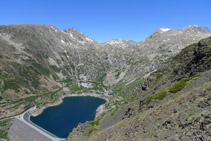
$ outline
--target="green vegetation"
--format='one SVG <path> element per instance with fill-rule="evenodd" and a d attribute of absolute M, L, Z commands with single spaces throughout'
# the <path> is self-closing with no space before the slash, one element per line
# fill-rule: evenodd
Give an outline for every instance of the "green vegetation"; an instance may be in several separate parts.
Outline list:
<path fill-rule="evenodd" d="M 188 78 L 184 78 L 180 80 L 174 84 L 169 88 L 169 92 L 173 93 L 177 93 L 177 92 L 182 90 L 187 84 L 187 82 L 194 78 L 198 77 L 202 74 L 204 73 L 202 71 L 201 73 L 197 73 L 197 74 L 193 76 Z"/>
<path fill-rule="evenodd" d="M 70 66 L 72 69 L 73 70 L 75 70 L 75 67 L 72 63 Z"/>
<path fill-rule="evenodd" d="M 105 113 L 101 115 L 102 116 L 96 117 L 98 118 L 92 121 L 88 121 L 89 124 L 93 126 L 95 125 L 99 125 L 100 120 L 104 117 Z"/>
<path fill-rule="evenodd" d="M 122 72 L 117 72 L 117 74 L 115 76 L 116 79 L 118 79 L 121 73 Z"/>
<path fill-rule="evenodd" d="M 0 121 L 0 126 L 3 127 L 1 126 L 6 126 L 7 124 L 10 120 L 4 120 Z"/>
<path fill-rule="evenodd" d="M 65 80 L 61 81 L 59 81 L 65 83 L 65 87 L 70 87 L 70 86 L 72 83 L 72 79 L 69 77 L 68 76 Z"/>
<path fill-rule="evenodd" d="M 50 65 L 50 69 L 51 68 L 56 72 L 60 72 L 60 68 L 58 68 L 58 67 L 54 65 Z"/>
<path fill-rule="evenodd" d="M 105 73 L 104 73 L 100 75 L 97 80 L 93 82 L 94 88 L 93 86 L 93 90 L 98 90 L 103 91 L 102 87 L 103 88 L 106 88 L 106 86 L 104 86 L 103 82 L 107 74 Z"/>
<path fill-rule="evenodd" d="M 17 83 L 16 84 L 15 80 L 8 80 L 6 81 L 5 82 L 3 88 L 5 90 L 11 89 L 12 90 L 18 91 L 19 87 Z"/>
<path fill-rule="evenodd" d="M 111 114 L 112 117 L 116 111 L 117 112 L 119 108 L 117 108 L 113 110 Z"/>
<path fill-rule="evenodd" d="M 167 132 L 167 130 L 165 130 L 161 132 L 160 133 L 158 136 L 158 140 L 161 141 L 163 140 L 163 138 Z"/>
<path fill-rule="evenodd" d="M 155 94 L 148 97 L 144 100 L 145 104 L 149 104 L 152 100 L 158 99 L 156 100 L 161 100 L 167 95 L 167 91 L 166 90 L 162 90 L 160 91 Z"/>
<path fill-rule="evenodd" d="M 24 104 L 31 103 L 32 105 L 36 105 L 36 107 L 39 107 L 44 105 L 48 103 L 52 103 L 56 101 L 57 100 L 58 100 L 59 95 L 56 95 L 61 89 L 61 88 L 54 91 L 42 94 L 40 94 L 33 96 L 21 99 L 17 101 L 14 102 L 19 104 L 15 107 L 22 105 L 20 104 Z M 40 98 L 40 99 L 38 102 L 37 99 Z M 28 108 L 30 108 L 29 106 Z"/>
<path fill-rule="evenodd" d="M 8 129 L 11 124 L 11 119 L 8 119 L 4 120 L 0 120 L 0 139 L 8 139 L 8 135 L 7 137 L 8 133 Z"/>
<path fill-rule="evenodd" d="M 203 72 L 199 72 L 201 73 L 198 73 L 195 75 L 190 78 L 192 79 L 200 76 L 205 73 Z"/>
<path fill-rule="evenodd" d="M 88 131 L 88 135 L 91 135 L 94 131 L 98 130 L 95 128 L 90 128 Z"/>
<path fill-rule="evenodd" d="M 199 118 L 198 116 L 194 122 L 199 122 L 201 118 L 200 115 Z"/>
<path fill-rule="evenodd" d="M 180 80 L 173 85 L 169 88 L 169 92 L 174 93 L 175 93 L 182 90 L 187 84 L 187 82 L 191 79 L 189 78 L 184 78 Z"/>
<path fill-rule="evenodd" d="M 36 98 L 38 98 L 38 96 L 33 96 L 23 99 L 25 102 L 35 102 Z"/>
<path fill-rule="evenodd" d="M 164 74 L 160 73 L 156 76 L 156 79 L 159 79 L 163 77 L 163 75 Z"/>
<path fill-rule="evenodd" d="M 95 125 L 99 125 L 99 120 L 100 122 L 101 118 L 97 118 L 97 119 L 92 121 L 88 121 L 89 124 L 93 126 Z"/>
<path fill-rule="evenodd" d="M 7 134 L 9 133 L 5 130 L 1 130 L 0 128 L 0 138 L 4 139 L 8 139 Z"/>
<path fill-rule="evenodd" d="M 130 109 L 133 111 L 137 108 L 137 105 L 132 105 L 134 106 Z"/>
<path fill-rule="evenodd" d="M 44 105 L 48 103 L 52 103 L 56 101 L 57 99 L 58 101 L 59 93 L 60 92 L 62 88 L 60 88 L 54 91 L 38 95 L 37 99 L 39 97 L 42 99 L 38 101 L 36 101 L 36 97 L 34 97 L 34 102 L 33 102 L 36 106 L 40 106 Z"/>
<path fill-rule="evenodd" d="M 193 56 L 194 50 L 194 48 L 195 50 L 198 46 L 197 42 L 196 44 L 193 44 L 183 49 L 179 54 L 175 56 L 171 63 L 173 63 L 170 65 L 174 68 L 176 68 L 174 67 L 178 65 L 182 66 L 186 66 L 186 64 L 191 60 L 189 59 Z"/>
<path fill-rule="evenodd" d="M 125 105 L 123 105 L 119 108 L 124 109 Z"/>
<path fill-rule="evenodd" d="M 211 47 L 206 48 L 210 51 L 211 51 Z"/>
<path fill-rule="evenodd" d="M 193 108 L 195 107 L 191 108 L 189 112 L 188 111 L 189 116 L 193 115 L 195 112 L 195 108 Z"/>
<path fill-rule="evenodd" d="M 14 90 L 17 92 L 18 92 L 20 88 L 24 87 L 30 89 L 31 89 L 31 86 L 37 90 L 40 84 L 40 75 L 50 76 L 48 75 L 51 73 L 51 69 L 40 64 L 35 62 L 34 60 L 30 59 L 25 60 L 25 63 L 30 65 L 23 67 L 19 64 L 15 62 L 9 61 L 5 61 L 5 59 L 1 59 L 0 61 L 0 65 L 3 66 L 4 66 L 4 71 L 0 72 L 0 77 L 3 82 L 2 90 L 4 91 L 7 90 Z M 52 73 L 54 78 L 57 78 L 56 74 L 54 73 Z M 10 74 L 10 76 L 7 75 Z"/>
<path fill-rule="evenodd" d="M 127 85 L 123 84 L 116 86 L 113 90 L 114 94 L 122 97 L 124 101 L 129 102 L 130 102 L 136 99 L 137 95 L 138 95 L 140 94 L 135 91 L 138 87 L 139 89 L 141 84 L 142 85 L 144 81 L 145 80 L 141 77 L 138 78 L 134 81 L 131 83 Z"/>
<path fill-rule="evenodd" d="M 40 64 L 36 63 L 32 63 L 32 66 L 36 68 L 39 73 L 43 75 L 49 76 L 50 72 L 49 70 L 44 67 Z"/>

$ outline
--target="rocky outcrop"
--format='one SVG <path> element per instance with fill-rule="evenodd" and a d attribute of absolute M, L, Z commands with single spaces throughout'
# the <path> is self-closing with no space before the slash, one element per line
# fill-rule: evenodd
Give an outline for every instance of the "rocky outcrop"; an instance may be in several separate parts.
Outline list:
<path fill-rule="evenodd" d="M 174 70 L 173 75 L 181 75 L 185 74 L 188 76 L 192 76 L 198 73 L 199 72 L 203 72 L 209 70 L 211 67 L 211 63 L 210 59 L 211 53 L 210 54 L 211 47 L 210 49 L 211 44 L 210 40 L 211 40 L 210 36 L 209 38 L 202 40 L 198 43 L 192 45 L 186 48 L 178 55 L 176 57 L 174 61 Z"/>

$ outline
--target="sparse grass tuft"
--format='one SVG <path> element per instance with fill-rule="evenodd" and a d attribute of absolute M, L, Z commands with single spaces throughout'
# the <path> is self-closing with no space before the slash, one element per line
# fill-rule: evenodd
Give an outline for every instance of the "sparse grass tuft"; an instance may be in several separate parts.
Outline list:
<path fill-rule="evenodd" d="M 163 75 L 164 74 L 160 73 L 156 76 L 156 79 L 159 79 L 163 77 Z"/>
<path fill-rule="evenodd" d="M 117 108 L 113 110 L 111 114 L 112 117 L 116 111 L 118 111 L 119 108 Z"/>
<path fill-rule="evenodd" d="M 88 131 L 88 135 L 91 135 L 94 131 L 98 130 L 95 128 L 90 128 Z"/>
<path fill-rule="evenodd" d="M 130 109 L 133 111 L 137 108 L 137 105 L 132 105 L 134 106 Z"/>

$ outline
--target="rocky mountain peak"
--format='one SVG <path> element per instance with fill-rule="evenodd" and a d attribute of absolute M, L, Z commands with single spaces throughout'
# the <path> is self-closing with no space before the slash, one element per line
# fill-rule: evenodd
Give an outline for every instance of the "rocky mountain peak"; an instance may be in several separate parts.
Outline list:
<path fill-rule="evenodd" d="M 208 27 L 199 27 L 196 25 L 190 25 L 184 28 L 183 29 L 184 32 L 188 32 L 191 33 L 189 32 L 194 33 L 210 33 L 210 29 L 209 31 Z"/>
<path fill-rule="evenodd" d="M 147 38 L 148 39 L 155 38 L 161 36 L 163 35 L 161 34 L 166 34 L 164 35 L 168 34 L 169 31 L 171 31 L 171 29 L 162 27 L 158 29 Z"/>
<path fill-rule="evenodd" d="M 56 26 L 50 25 L 48 25 L 49 28 L 55 30 L 55 32 L 58 32 L 59 30 Z"/>
<path fill-rule="evenodd" d="M 199 26 L 195 25 L 190 25 L 186 27 L 184 28 L 197 28 Z"/>
<path fill-rule="evenodd" d="M 157 39 L 161 40 L 160 39 L 162 38 L 163 40 L 161 41 L 168 39 L 168 41 L 171 37 L 172 39 L 177 36 L 180 37 L 181 35 L 181 38 L 190 37 L 193 39 L 196 37 L 194 36 L 203 36 L 204 38 L 204 34 L 206 36 L 210 36 L 211 34 L 210 29 L 209 31 L 208 27 L 199 27 L 195 25 L 192 25 L 188 26 L 182 29 L 174 29 L 164 28 L 162 27 L 157 30 L 149 36 L 146 40 L 147 41 L 151 40 L 152 38 L 153 40 L 153 41 Z M 177 38 L 176 40 L 178 40 Z"/>
<path fill-rule="evenodd" d="M 77 32 L 77 30 L 73 27 L 68 29 L 62 30 L 65 32 Z"/>
<path fill-rule="evenodd" d="M 92 39 L 86 35 L 80 32 L 78 32 L 75 28 L 71 28 L 69 29 L 63 30 L 64 33 L 69 35 L 69 37 L 73 40 L 78 41 L 79 44 L 91 44 L 96 43 L 98 42 Z"/>

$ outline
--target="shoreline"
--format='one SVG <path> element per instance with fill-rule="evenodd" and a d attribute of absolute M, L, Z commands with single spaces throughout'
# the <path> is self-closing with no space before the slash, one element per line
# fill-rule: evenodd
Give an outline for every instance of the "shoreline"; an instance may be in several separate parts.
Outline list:
<path fill-rule="evenodd" d="M 44 110 L 45 109 L 49 107 L 58 105 L 62 103 L 64 98 L 69 97 L 73 97 L 88 96 L 100 98 L 105 100 L 106 102 L 98 107 L 96 110 L 96 112 L 94 120 L 105 111 L 105 105 L 108 101 L 109 103 L 109 99 L 102 95 L 96 94 L 68 94 L 60 97 L 59 100 L 54 103 L 48 104 L 38 109 L 34 106 L 22 113 L 22 114 L 15 116 L 15 119 L 17 119 L 21 121 L 30 127 L 37 131 L 41 134 L 54 141 L 60 141 L 65 140 L 65 138 L 61 138 L 55 135 L 47 130 L 43 128 L 38 125 L 37 125 L 30 120 L 30 116 L 36 116 L 42 113 Z"/>
<path fill-rule="evenodd" d="M 64 98 L 69 97 L 84 96 L 88 96 L 100 98 L 106 100 L 106 103 L 103 104 L 99 106 L 96 110 L 96 112 L 95 119 L 104 112 L 105 108 L 105 104 L 109 102 L 109 99 L 103 96 L 98 94 L 93 94 L 95 93 L 91 94 L 86 94 L 82 93 L 84 94 L 67 94 L 60 97 L 59 100 L 54 103 L 50 103 L 38 109 L 36 107 L 34 110 L 30 111 L 30 116 L 37 116 L 41 114 L 42 114 L 42 113 L 45 109 L 49 107 L 56 106 L 62 103 Z"/>

